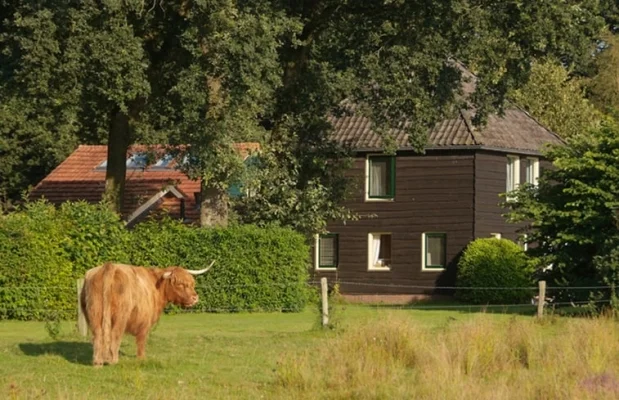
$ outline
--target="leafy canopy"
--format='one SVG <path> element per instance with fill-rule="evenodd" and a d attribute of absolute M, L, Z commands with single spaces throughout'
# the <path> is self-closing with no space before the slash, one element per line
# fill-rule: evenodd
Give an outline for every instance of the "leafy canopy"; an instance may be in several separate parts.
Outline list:
<path fill-rule="evenodd" d="M 582 285 L 615 285 L 619 283 L 619 174 L 619 126 L 606 123 L 602 128 L 568 138 L 566 146 L 552 148 L 546 156 L 553 162 L 553 168 L 545 169 L 541 175 L 538 188 L 526 184 L 518 190 L 514 199 L 507 203 L 512 207 L 508 217 L 511 222 L 526 222 L 527 241 L 537 244 L 528 251 L 537 259 L 537 266 L 553 265 L 547 277 L 553 284 L 577 286 Z"/>
<path fill-rule="evenodd" d="M 512 92 L 510 98 L 525 109 L 547 127 L 564 138 L 570 137 L 586 131 L 599 125 L 602 118 L 601 113 L 586 99 L 581 81 L 570 76 L 568 71 L 559 63 L 553 60 L 544 60 L 533 64 L 530 80 L 521 88 Z"/>
<path fill-rule="evenodd" d="M 329 149 L 329 114 L 341 114 L 344 99 L 358 106 L 356 111 L 370 118 L 390 149 L 388 133 L 404 119 L 409 120 L 410 143 L 420 151 L 425 146 L 427 128 L 460 107 L 460 72 L 451 60 L 463 60 L 478 76 L 477 92 L 471 97 L 481 123 L 488 112 L 500 110 L 506 93 L 527 81 L 533 60 L 550 55 L 579 70 L 591 63 L 596 36 L 605 22 L 598 0 L 502 1 L 369 0 L 361 2 L 338 0 L 269 1 L 265 0 L 200 0 L 181 2 L 147 2 L 136 0 L 64 2 L 42 1 L 0 1 L 0 53 L 4 59 L 0 66 L 0 166 L 0 189 L 12 198 L 27 185 L 40 179 L 78 143 L 108 143 L 121 158 L 128 142 L 185 144 L 190 154 L 187 173 L 222 191 L 243 169 L 232 148 L 233 141 L 255 139 L 262 141 L 279 182 L 286 182 L 284 196 L 262 193 L 262 206 L 252 209 L 268 211 L 253 218 L 264 221 L 280 214 L 278 221 L 287 224 L 294 209 L 307 210 L 313 226 L 337 215 L 344 191 L 340 184 L 344 179 L 339 159 L 330 164 L 324 156 L 338 153 Z M 259 190 L 268 190 L 269 174 L 265 174 Z M 127 127 L 118 131 L 118 116 Z"/>

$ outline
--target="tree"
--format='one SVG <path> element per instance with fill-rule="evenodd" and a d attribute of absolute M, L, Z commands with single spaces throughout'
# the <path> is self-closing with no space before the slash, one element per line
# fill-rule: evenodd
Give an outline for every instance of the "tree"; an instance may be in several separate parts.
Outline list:
<path fill-rule="evenodd" d="M 146 3 L 140 0 L 113 0 L 72 3 L 51 1 L 1 3 L 3 14 L 11 16 L 2 23 L 2 53 L 7 54 L 0 83 L 3 98 L 31 99 L 31 88 L 58 88 L 39 91 L 36 96 L 53 102 L 53 93 L 63 93 L 61 110 L 72 110 L 71 117 L 81 131 L 107 141 L 109 147 L 107 189 L 111 202 L 119 207 L 124 179 L 124 159 L 128 144 L 138 140 L 187 145 L 179 157 L 190 176 L 203 179 L 203 211 L 210 203 L 220 216 L 211 221 L 203 214 L 203 223 L 222 221 L 227 211 L 226 187 L 241 167 L 232 150 L 232 142 L 245 137 L 262 138 L 282 172 L 289 175 L 290 189 L 302 194 L 312 185 L 327 193 L 329 210 L 316 207 L 313 196 L 283 196 L 288 201 L 296 198 L 319 219 L 333 214 L 344 191 L 332 183 L 341 178 L 340 161 L 326 162 L 322 150 L 328 148 L 329 130 L 328 115 L 350 111 L 344 104 L 353 104 L 357 112 L 369 117 L 388 143 L 390 130 L 407 119 L 411 144 L 421 152 L 425 144 L 427 128 L 462 106 L 459 96 L 462 75 L 452 59 L 464 61 L 479 75 L 477 90 L 470 99 L 477 112 L 476 122 L 483 123 L 486 113 L 500 109 L 507 92 L 527 81 L 532 60 L 551 54 L 567 65 L 583 68 L 590 62 L 595 37 L 604 23 L 596 0 L 534 2 L 449 0 L 385 1 L 306 0 L 294 2 L 275 0 L 205 0 Z M 39 48 L 24 46 L 42 37 L 49 38 L 57 50 L 32 60 Z M 53 73 L 28 81 L 26 72 L 40 67 Z"/>
<path fill-rule="evenodd" d="M 204 186 L 202 200 L 205 204 L 217 197 L 210 194 L 210 188 L 225 189 L 225 183 L 238 167 L 237 156 L 232 149 L 232 142 L 260 129 L 256 116 L 271 99 L 270 93 L 276 86 L 280 75 L 274 47 L 284 27 L 279 16 L 259 1 L 241 6 L 229 1 L 155 2 L 150 6 L 141 1 L 89 1 L 74 3 L 46 1 L 36 3 L 18 2 L 3 6 L 10 18 L 3 20 L 1 46 L 8 62 L 3 64 L 0 87 L 0 97 L 19 104 L 10 110 L 26 121 L 51 104 L 57 106 L 44 114 L 50 118 L 36 127 L 42 129 L 62 127 L 54 113 L 58 111 L 73 123 L 71 133 L 84 142 L 100 142 L 109 144 L 106 180 L 106 197 L 115 210 L 119 210 L 123 194 L 128 146 L 135 142 L 183 144 L 188 162 L 183 164 L 192 177 L 203 178 Z M 5 125 L 8 138 L 28 137 L 32 132 L 27 126 Z M 20 110 L 21 104 L 40 99 L 42 104 Z"/>
<path fill-rule="evenodd" d="M 601 129 L 594 130 L 587 134 L 575 135 L 567 139 L 567 145 L 551 149 L 546 156 L 553 162 L 553 168 L 544 170 L 540 178 L 538 188 L 526 184 L 518 190 L 513 200 L 508 202 L 511 210 L 508 216 L 511 222 L 526 222 L 527 242 L 537 244 L 528 251 L 538 259 L 538 266 L 552 265 L 552 269 L 545 274 L 552 285 L 569 286 L 619 285 L 619 265 L 618 261 L 619 235 L 619 185 L 619 126 L 606 123 Z M 588 291 L 575 292 L 564 292 L 572 298 L 586 298 Z M 607 298 L 610 291 L 604 291 Z"/>
<path fill-rule="evenodd" d="M 514 91 L 510 94 L 510 98 L 517 104 L 524 108 L 533 116 L 550 129 L 564 138 L 570 137 L 596 127 L 602 119 L 600 112 L 587 100 L 580 80 L 575 77 L 571 77 L 567 70 L 559 63 L 553 60 L 543 60 L 533 64 L 529 81 L 521 88 Z"/>
<path fill-rule="evenodd" d="M 603 36 L 604 43 L 603 48 L 595 58 L 595 73 L 587 82 L 588 95 L 592 102 L 602 111 L 614 116 L 619 117 L 619 34 L 607 34 Z"/>

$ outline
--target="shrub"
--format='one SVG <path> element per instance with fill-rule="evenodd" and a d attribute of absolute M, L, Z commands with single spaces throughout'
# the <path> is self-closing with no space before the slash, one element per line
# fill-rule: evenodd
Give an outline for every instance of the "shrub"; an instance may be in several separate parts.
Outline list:
<path fill-rule="evenodd" d="M 309 250 L 303 236 L 289 229 L 275 227 L 263 228 L 247 225 L 234 226 L 226 228 L 194 228 L 169 219 L 162 221 L 149 221 L 138 225 L 132 233 L 131 260 L 133 264 L 162 267 L 176 265 L 192 269 L 200 269 L 210 264 L 211 260 L 217 260 L 211 271 L 196 278 L 196 289 L 200 297 L 200 302 L 194 309 L 212 311 L 269 310 L 298 311 L 305 306 L 309 293 L 307 283 Z"/>
<path fill-rule="evenodd" d="M 504 239 L 482 238 L 474 241 L 468 245 L 458 264 L 457 287 L 462 288 L 456 290 L 456 297 L 461 300 L 476 304 L 518 304 L 526 301 L 532 297 L 531 291 L 518 288 L 531 286 L 532 282 L 531 278 L 532 274 L 527 257 L 522 249 L 512 241 Z M 507 288 L 498 290 L 484 289 L 463 289 L 466 287 L 480 288 L 487 287 L 496 287 Z"/>
<path fill-rule="evenodd" d="M 69 261 L 72 265 L 75 276 L 82 277 L 86 270 L 109 261 L 113 262 L 126 263 L 130 262 L 127 250 L 130 240 L 130 232 L 126 230 L 124 224 L 119 215 L 109 209 L 106 205 L 100 204 L 93 205 L 85 202 L 65 202 L 57 209 L 57 215 L 63 226 L 64 232 L 62 246 Z"/>
<path fill-rule="evenodd" d="M 5 216 L 0 218 L 0 319 L 8 318 L 25 319 L 47 319 L 50 309 L 66 317 L 75 316 L 75 285 L 73 279 L 73 269 L 62 248 L 64 236 L 63 227 L 57 219 L 57 213 L 53 206 L 41 202 L 28 205 L 23 211 Z"/>
<path fill-rule="evenodd" d="M 84 202 L 68 202 L 57 208 L 43 200 L 27 204 L 21 209 L 0 218 L 0 319 L 34 319 L 51 321 L 76 318 L 76 279 L 84 276 L 85 270 L 109 261 L 161 267 L 176 265 L 194 269 L 202 268 L 215 258 L 216 264 L 208 274 L 196 278 L 200 300 L 197 310 L 275 310 L 298 311 L 305 306 L 308 294 L 307 279 L 307 266 L 309 251 L 302 235 L 283 228 L 259 228 L 251 226 L 240 226 L 222 229 L 206 229 L 190 227 L 169 219 L 140 223 L 134 231 L 127 231 L 119 217 L 103 205 L 91 205 Z"/>

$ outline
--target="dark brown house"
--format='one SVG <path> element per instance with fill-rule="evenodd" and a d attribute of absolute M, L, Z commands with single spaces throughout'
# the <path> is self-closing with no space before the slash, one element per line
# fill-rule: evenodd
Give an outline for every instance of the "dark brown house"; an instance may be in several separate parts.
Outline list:
<path fill-rule="evenodd" d="M 429 134 L 429 142 L 423 155 L 413 152 L 404 133 L 396 136 L 398 150 L 395 156 L 384 156 L 380 137 L 373 133 L 368 120 L 356 115 L 333 119 L 335 140 L 352 147 L 356 155 L 351 174 L 359 180 L 359 188 L 348 205 L 360 215 L 360 220 L 329 223 L 328 234 L 317 237 L 314 248 L 314 274 L 316 278 L 326 276 L 331 283 L 338 281 L 342 292 L 349 295 L 396 294 L 404 301 L 418 295 L 449 293 L 440 287 L 454 287 L 458 259 L 467 244 L 476 238 L 494 236 L 518 241 L 517 227 L 505 222 L 499 195 L 513 189 L 522 182 L 535 183 L 539 174 L 541 151 L 545 144 L 561 144 L 562 140 L 520 109 L 511 106 L 502 117 L 491 115 L 486 126 L 478 129 L 471 124 L 470 112 L 462 111 L 457 117 L 437 124 Z"/>

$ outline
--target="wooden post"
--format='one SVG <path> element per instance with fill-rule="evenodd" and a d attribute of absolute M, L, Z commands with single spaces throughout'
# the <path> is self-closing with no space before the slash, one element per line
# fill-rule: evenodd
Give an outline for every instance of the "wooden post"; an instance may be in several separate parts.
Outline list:
<path fill-rule="evenodd" d="M 539 289 L 537 309 L 537 317 L 542 319 L 543 315 L 543 311 L 545 302 L 546 286 L 546 281 L 538 281 Z"/>
<path fill-rule="evenodd" d="M 328 325 L 329 318 L 328 303 L 328 293 L 327 278 L 322 276 L 321 281 L 321 288 L 322 310 L 322 326 L 325 327 Z"/>
<path fill-rule="evenodd" d="M 84 279 L 77 279 L 76 283 L 77 295 L 77 312 L 78 310 L 77 324 L 78 332 L 84 337 L 88 335 L 88 330 L 86 320 L 84 315 L 82 311 L 81 302 L 81 294 L 83 287 L 84 283 Z"/>

